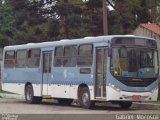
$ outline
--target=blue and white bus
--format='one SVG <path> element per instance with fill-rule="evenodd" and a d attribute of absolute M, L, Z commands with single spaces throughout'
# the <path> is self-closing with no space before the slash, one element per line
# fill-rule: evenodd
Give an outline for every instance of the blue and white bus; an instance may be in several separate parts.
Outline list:
<path fill-rule="evenodd" d="M 60 104 L 71 104 L 74 99 L 77 99 L 83 108 L 91 108 L 95 102 L 108 101 L 116 103 L 125 108 L 129 108 L 132 104 L 133 101 L 156 101 L 158 94 L 158 75 L 159 71 L 158 64 L 158 58 L 157 45 L 154 39 L 129 35 L 115 35 L 113 36 L 106 36 L 90 37 L 70 40 L 68 39 L 57 41 L 38 43 L 31 43 L 22 45 L 8 46 L 4 48 L 2 76 L 2 88 L 3 90 L 19 94 L 25 96 L 26 102 L 31 103 L 39 103 L 43 99 L 52 98 L 57 99 Z"/>

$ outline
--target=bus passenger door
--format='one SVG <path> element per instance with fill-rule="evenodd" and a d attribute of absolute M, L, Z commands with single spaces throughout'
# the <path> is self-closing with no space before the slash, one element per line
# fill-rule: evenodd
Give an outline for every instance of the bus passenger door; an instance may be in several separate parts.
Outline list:
<path fill-rule="evenodd" d="M 99 47 L 101 48 L 96 48 L 96 63 L 95 68 L 96 66 L 95 71 L 95 86 L 94 84 L 95 90 L 95 97 L 97 98 L 101 97 L 100 98 L 106 97 L 106 81 L 107 77 L 106 79 L 107 69 L 107 48 L 101 47 L 103 48 Z"/>
<path fill-rule="evenodd" d="M 45 51 L 47 52 L 43 52 L 43 56 L 42 69 L 42 95 L 48 95 L 48 83 L 50 78 L 51 70 L 51 66 L 52 56 L 52 52 L 50 51 Z"/>

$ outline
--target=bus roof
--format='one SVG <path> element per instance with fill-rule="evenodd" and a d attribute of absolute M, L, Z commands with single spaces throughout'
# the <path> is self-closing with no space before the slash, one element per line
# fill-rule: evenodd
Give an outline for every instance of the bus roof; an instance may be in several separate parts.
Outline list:
<path fill-rule="evenodd" d="M 76 39 L 64 39 L 57 41 L 42 42 L 40 43 L 31 43 L 19 45 L 7 46 L 3 49 L 6 50 L 11 50 L 22 49 L 37 48 L 49 47 L 58 46 L 69 45 L 84 44 L 91 43 L 102 42 L 106 42 L 111 41 L 112 38 L 117 37 L 135 37 L 139 38 L 150 39 L 154 40 L 155 39 L 140 36 L 128 35 L 110 35 L 106 36 L 102 36 L 92 37 L 88 37 Z"/>

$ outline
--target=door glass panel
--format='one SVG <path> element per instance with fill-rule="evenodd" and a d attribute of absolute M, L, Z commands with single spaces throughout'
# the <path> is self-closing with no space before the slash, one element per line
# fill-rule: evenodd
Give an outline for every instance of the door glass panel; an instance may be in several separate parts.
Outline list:
<path fill-rule="evenodd" d="M 103 58 L 104 62 L 103 65 L 104 63 L 104 72 L 103 77 L 104 75 L 103 84 L 103 96 L 106 96 L 106 81 L 107 67 L 107 49 L 105 47 L 104 52 L 104 60 Z"/>
<path fill-rule="evenodd" d="M 96 73 L 95 77 L 96 75 L 95 82 L 95 96 L 98 97 L 105 97 L 106 95 L 106 80 L 107 64 L 107 49 L 105 48 L 97 48 L 96 51 Z"/>
<path fill-rule="evenodd" d="M 42 88 L 42 95 L 48 95 L 48 84 L 50 79 L 51 69 L 51 58 L 52 52 L 44 52 L 43 55 L 43 76 L 42 85 L 43 83 Z"/>
<path fill-rule="evenodd" d="M 50 73 L 51 71 L 51 54 L 49 53 L 44 53 L 43 56 L 43 73 Z"/>

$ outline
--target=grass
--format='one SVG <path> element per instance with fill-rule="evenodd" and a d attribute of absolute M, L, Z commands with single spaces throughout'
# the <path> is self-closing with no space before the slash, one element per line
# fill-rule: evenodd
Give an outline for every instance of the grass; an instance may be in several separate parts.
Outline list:
<path fill-rule="evenodd" d="M 0 93 L 2 93 L 2 90 L 0 88 Z M 3 97 L 1 96 L 0 96 L 1 99 Z"/>
<path fill-rule="evenodd" d="M 2 89 L 1 91 L 0 89 L 0 93 L 3 93 Z"/>
<path fill-rule="evenodd" d="M 158 101 L 146 101 L 143 103 L 149 103 L 160 104 L 160 100 L 156 100 Z"/>
<path fill-rule="evenodd" d="M 5 91 L 1 90 L 0 89 L 0 93 L 12 94 L 16 94 L 14 93 Z"/>
<path fill-rule="evenodd" d="M 0 89 L 0 93 L 9 94 L 16 94 L 14 93 L 5 91 L 1 90 Z M 3 97 L 1 96 L 0 96 L 1 99 Z"/>

